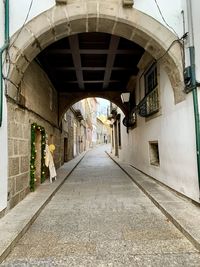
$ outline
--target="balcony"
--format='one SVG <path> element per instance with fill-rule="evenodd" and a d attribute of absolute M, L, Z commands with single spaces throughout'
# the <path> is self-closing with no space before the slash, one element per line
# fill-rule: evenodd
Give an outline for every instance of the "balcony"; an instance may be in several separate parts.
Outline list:
<path fill-rule="evenodd" d="M 138 114 L 142 117 L 148 117 L 154 114 L 159 111 L 159 98 L 158 87 L 157 87 L 154 89 L 142 99 L 138 105 Z"/>

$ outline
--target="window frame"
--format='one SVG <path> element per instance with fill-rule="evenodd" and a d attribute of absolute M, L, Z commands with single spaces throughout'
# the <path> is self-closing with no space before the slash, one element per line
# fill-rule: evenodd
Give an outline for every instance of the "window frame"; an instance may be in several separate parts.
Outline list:
<path fill-rule="evenodd" d="M 158 140 L 154 141 L 149 141 L 149 161 L 151 166 L 160 167 L 160 148 Z"/>
<path fill-rule="evenodd" d="M 149 69 L 145 72 L 144 77 L 145 92 L 145 96 L 147 95 L 155 89 L 158 85 L 158 76 L 157 65 L 158 64 L 154 63 L 148 68 Z M 152 79 L 151 77 L 152 75 Z M 152 86 L 151 84 L 152 82 Z"/>

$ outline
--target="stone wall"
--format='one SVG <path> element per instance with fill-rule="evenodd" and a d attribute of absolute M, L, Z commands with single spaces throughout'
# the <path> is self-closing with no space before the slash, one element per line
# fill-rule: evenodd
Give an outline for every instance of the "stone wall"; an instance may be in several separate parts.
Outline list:
<path fill-rule="evenodd" d="M 84 0 L 70 0 L 68 1 L 62 0 L 58 2 L 67 2 L 67 5 L 56 5 L 52 8 L 42 13 L 26 24 L 20 31 L 20 36 L 18 32 L 11 39 L 12 46 L 9 50 L 11 63 L 10 67 L 8 87 L 8 93 L 16 96 L 18 87 L 26 69 L 30 63 L 44 48 L 58 40 L 73 34 L 88 32 L 103 32 L 123 37 L 138 44 L 151 54 L 154 59 L 162 59 L 163 65 L 169 77 L 174 93 L 174 101 L 176 104 L 185 100 L 185 95 L 183 91 L 183 75 L 181 55 L 182 54 L 180 44 L 174 41 L 178 39 L 172 32 L 151 16 L 149 16 L 135 8 L 124 8 L 122 2 L 127 3 L 132 1 L 112 0 L 108 1 L 104 0 Z M 60 105 L 66 105 L 61 108 L 61 115 L 63 115 L 65 109 L 70 107 L 71 103 L 75 103 L 83 97 L 76 96 L 69 99 L 69 106 L 65 103 L 67 99 Z M 170 48 L 170 53 L 164 53 Z M 95 95 L 88 95 L 89 98 Z"/>
<path fill-rule="evenodd" d="M 61 150 L 61 155 L 63 155 L 63 163 L 72 159 L 73 159 L 74 156 L 73 155 L 74 137 L 74 129 L 73 127 L 74 115 L 71 111 L 70 108 L 64 115 L 64 116 L 62 119 L 62 133 Z M 65 148 L 64 150 L 64 138 L 68 139 L 67 140 L 67 149 Z M 64 153 L 68 154 L 64 161 Z"/>
<path fill-rule="evenodd" d="M 41 67 L 34 61 L 33 61 L 27 69 L 23 78 L 21 82 L 21 95 L 24 97 L 25 105 L 27 108 L 35 112 L 47 120 L 52 124 L 57 125 L 58 121 L 58 113 L 57 115 L 58 108 L 57 97 L 57 93 L 50 81 L 48 77 Z"/>
<path fill-rule="evenodd" d="M 8 147 L 9 167 L 8 190 L 8 209 L 14 206 L 26 196 L 29 191 L 29 186 L 30 176 L 29 172 L 30 166 L 31 138 L 31 124 L 36 123 L 44 127 L 47 134 L 50 140 L 48 141 L 54 143 L 56 147 L 54 158 L 56 167 L 60 167 L 63 160 L 61 150 L 61 132 L 57 126 L 57 95 L 45 74 L 37 64 L 33 62 L 27 70 L 27 71 L 22 82 L 21 93 L 25 100 L 23 107 L 18 105 L 15 101 L 8 97 Z M 53 91 L 49 93 L 51 89 Z"/>

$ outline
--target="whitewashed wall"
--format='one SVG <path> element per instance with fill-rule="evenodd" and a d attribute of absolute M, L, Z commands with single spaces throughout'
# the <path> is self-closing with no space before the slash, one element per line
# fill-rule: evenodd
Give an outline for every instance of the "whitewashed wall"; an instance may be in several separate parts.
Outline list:
<path fill-rule="evenodd" d="M 0 149 L 1 153 L 0 154 L 0 212 L 6 208 L 7 204 L 7 198 L 8 168 L 8 156 L 7 127 L 7 110 L 5 94 L 3 92 L 3 117 L 2 126 L 0 129 Z M 4 39 L 4 8 L 3 1 L 0 1 L 0 47 L 4 46 L 3 45 Z"/>
<path fill-rule="evenodd" d="M 0 48 L 3 44 L 4 36 L 4 9 L 3 0 L 1 0 L 0 3 Z"/>
<path fill-rule="evenodd" d="M 163 0 L 157 0 L 157 2 L 159 6 L 163 16 L 168 25 L 174 29 L 179 36 L 180 38 L 183 34 L 183 26 L 181 22 L 182 22 L 182 13 L 181 15 L 182 7 L 182 0 L 175 0 L 177 1 L 171 0 L 167 0 L 169 1 Z M 171 30 L 173 29 L 169 28 L 163 20 L 154 0 L 147 1 L 145 0 L 135 0 L 134 3 L 134 7 L 139 10 L 147 14 L 155 19 Z"/>
<path fill-rule="evenodd" d="M 0 152 L 1 150 L 0 157 L 0 212 L 6 208 L 7 204 L 7 200 L 8 174 L 8 149 L 7 126 L 7 112 L 6 99 L 7 98 L 3 97 L 3 119 L 2 126 L 0 129 Z"/>
<path fill-rule="evenodd" d="M 199 0 L 191 0 L 192 14 L 193 12 L 192 18 L 193 28 L 194 38 L 194 42 L 196 58 L 195 65 L 196 63 L 196 70 L 197 80 L 199 80 L 200 81 L 200 39 L 200 22 L 199 18 L 200 2 Z M 187 6 L 186 2 L 189 0 L 183 0 L 182 3 L 182 10 L 184 10 L 186 32 L 190 31 L 189 30 L 188 27 L 188 19 Z M 189 65 L 189 53 L 188 49 L 189 43 L 186 39 L 185 45 L 186 51 L 186 66 Z"/>
<path fill-rule="evenodd" d="M 174 105 L 174 95 L 167 75 L 161 66 L 160 74 L 161 115 L 148 121 L 141 117 L 137 116 L 137 127 L 129 132 L 128 136 L 125 127 L 122 127 L 122 148 L 119 152 L 119 156 L 121 160 L 128 162 L 145 173 L 159 180 L 172 188 L 197 201 L 199 201 L 199 193 L 195 147 L 195 135 L 193 109 L 192 98 L 191 94 L 187 95 L 187 99 L 179 104 Z M 149 153 L 149 141 L 155 141 L 158 140 L 160 157 L 160 166 L 158 167 L 150 164 Z"/>
<path fill-rule="evenodd" d="M 192 18 L 193 26 L 194 32 L 193 30 L 194 36 L 195 56 L 196 74 L 196 78 L 199 83 L 200 83 L 200 21 L 199 17 L 200 5 L 200 1 L 198 0 L 192 0 L 192 12 L 193 14 Z M 198 101 L 200 104 L 200 88 L 198 88 Z M 200 110 L 200 106 L 199 104 L 199 108 Z"/>
<path fill-rule="evenodd" d="M 196 76 L 198 81 L 200 82 L 200 20 L 199 16 L 200 8 L 200 1 L 198 0 L 192 0 L 193 21 L 194 29 L 194 43 L 196 51 Z"/>

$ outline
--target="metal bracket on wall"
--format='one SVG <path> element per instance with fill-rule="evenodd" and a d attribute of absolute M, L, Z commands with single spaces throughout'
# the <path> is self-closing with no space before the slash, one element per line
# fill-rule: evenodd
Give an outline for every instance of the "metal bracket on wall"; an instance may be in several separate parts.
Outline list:
<path fill-rule="evenodd" d="M 132 0 L 123 0 L 123 7 L 128 8 L 132 8 L 133 4 L 134 6 L 134 1 Z"/>
<path fill-rule="evenodd" d="M 67 4 L 67 0 L 56 0 L 56 5 L 66 5 Z"/>

